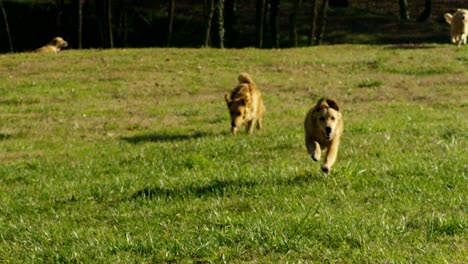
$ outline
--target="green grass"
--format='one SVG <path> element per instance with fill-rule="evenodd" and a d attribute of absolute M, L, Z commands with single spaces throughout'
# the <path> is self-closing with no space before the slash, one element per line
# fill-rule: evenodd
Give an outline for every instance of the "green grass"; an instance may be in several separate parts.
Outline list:
<path fill-rule="evenodd" d="M 396 263 L 467 263 L 467 236 L 468 112 L 468 52 L 450 45 L 415 46 L 410 49 L 392 46 L 338 45 L 286 50 L 145 49 L 66 51 L 55 56 L 24 54 L 0 55 L 0 261 L 10 263 L 40 262 L 119 263 L 201 262 L 256 263 L 295 262 Z M 304 146 L 303 121 L 306 112 L 320 96 L 331 96 L 341 104 L 345 121 L 345 130 L 337 162 L 330 174 L 325 175 L 307 154 Z M 223 95 L 236 85 L 237 74 L 245 71 L 250 73 L 263 93 L 266 107 L 265 129 L 250 135 L 230 136 L 229 118 Z"/>

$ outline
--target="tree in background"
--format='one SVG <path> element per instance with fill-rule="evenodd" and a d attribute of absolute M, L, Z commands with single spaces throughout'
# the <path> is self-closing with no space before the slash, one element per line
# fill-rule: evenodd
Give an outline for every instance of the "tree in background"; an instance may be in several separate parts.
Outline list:
<path fill-rule="evenodd" d="M 312 0 L 312 15 L 310 32 L 309 37 L 309 44 L 310 46 L 314 45 L 316 37 L 315 34 L 316 34 L 316 30 L 318 13 L 318 5 L 317 0 Z"/>
<path fill-rule="evenodd" d="M 64 0 L 56 0 L 56 6 L 58 7 L 58 11 L 56 19 L 57 34 L 59 35 L 63 35 L 61 34 L 62 28 L 63 13 L 64 5 Z"/>
<path fill-rule="evenodd" d="M 309 36 L 309 45 L 321 45 L 323 37 L 325 31 L 325 27 L 327 19 L 328 6 L 329 0 L 322 0 L 320 7 L 320 11 L 318 8 L 318 2 L 317 0 L 313 0 L 312 3 L 313 8 L 312 13 L 312 21 L 311 28 Z"/>
<path fill-rule="evenodd" d="M 322 3 L 320 10 L 319 25 L 317 33 L 317 37 L 315 43 L 317 45 L 321 45 L 323 37 L 325 31 L 325 27 L 327 20 L 327 16 L 328 6 L 329 0 L 323 0 Z"/>
<path fill-rule="evenodd" d="M 114 46 L 113 28 L 112 9 L 113 7 L 112 0 L 102 0 L 104 1 L 97 0 L 92 1 L 88 1 L 94 4 L 94 13 L 93 15 L 102 19 L 98 19 L 97 22 L 100 35 L 101 43 L 102 47 L 109 48 L 113 48 Z"/>
<path fill-rule="evenodd" d="M 175 0 L 170 0 L 169 3 L 168 14 L 169 18 L 168 29 L 167 46 L 169 47 L 171 45 L 171 41 L 173 32 L 172 33 L 173 29 L 174 14 L 175 4 Z"/>
<path fill-rule="evenodd" d="M 236 28 L 236 23 L 237 23 L 236 19 L 237 5 L 237 0 L 225 0 L 224 17 L 224 24 L 225 32 L 226 38 L 225 36 L 225 41 L 232 46 L 235 46 L 237 41 L 239 37 L 238 32 L 235 28 Z"/>
<path fill-rule="evenodd" d="M 119 16 L 118 25 L 118 38 L 122 40 L 122 46 L 124 47 L 128 47 L 128 11 L 127 9 L 129 8 L 128 1 L 124 0 L 120 0 L 120 6 L 118 12 Z"/>
<path fill-rule="evenodd" d="M 206 25 L 205 30 L 205 41 L 204 45 L 205 47 L 209 47 L 211 42 L 211 26 L 215 10 L 215 5 L 214 0 L 205 0 L 204 3 L 205 9 L 204 7 L 205 13 L 205 17 Z"/>
<path fill-rule="evenodd" d="M 279 25 L 279 18 L 280 4 L 280 0 L 270 0 L 270 27 L 272 46 L 274 48 L 280 48 L 280 44 Z"/>
<path fill-rule="evenodd" d="M 257 47 L 259 48 L 263 48 L 263 41 L 264 29 L 266 10 L 266 0 L 256 0 L 256 21 L 257 41 Z"/>
<path fill-rule="evenodd" d="M 399 0 L 400 18 L 403 20 L 409 20 L 409 13 L 408 4 L 407 0 Z"/>
<path fill-rule="evenodd" d="M 302 5 L 302 0 L 295 0 L 293 10 L 290 16 L 290 37 L 291 45 L 292 47 L 296 47 L 298 46 L 298 42 L 297 23 L 297 15 L 299 11 L 299 9 Z"/>
<path fill-rule="evenodd" d="M 113 28 L 112 17 L 112 0 L 107 0 L 107 24 L 108 28 L 109 46 L 110 48 L 114 48 Z"/>
<path fill-rule="evenodd" d="M 85 0 L 79 0 L 78 3 L 78 49 L 82 49 L 82 39 L 83 31 L 82 33 L 83 25 L 83 7 Z"/>
<path fill-rule="evenodd" d="M 430 18 L 432 11 L 432 0 L 425 0 L 424 10 L 423 11 L 420 15 L 417 20 L 418 22 L 422 22 L 428 20 Z"/>
<path fill-rule="evenodd" d="M 5 28 L 8 38 L 10 50 L 10 52 L 13 52 L 13 47 L 12 40 L 11 36 L 8 22 L 7 15 L 6 11 L 3 5 L 3 1 L 1 0 L 0 1 L 0 7 L 2 11 L 3 16 L 5 24 Z"/>
<path fill-rule="evenodd" d="M 218 3 L 218 28 L 219 44 L 220 48 L 224 49 L 224 37 L 225 33 L 224 24 L 224 9 L 225 1 L 223 0 L 219 0 Z"/>

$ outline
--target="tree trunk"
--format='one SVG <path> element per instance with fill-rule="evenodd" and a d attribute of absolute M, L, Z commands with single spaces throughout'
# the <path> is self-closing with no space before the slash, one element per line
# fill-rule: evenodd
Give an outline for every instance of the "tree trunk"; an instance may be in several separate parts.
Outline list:
<path fill-rule="evenodd" d="M 325 26 L 327 21 L 327 16 L 328 4 L 329 0 L 323 0 L 320 10 L 320 15 L 319 24 L 316 41 L 315 40 L 316 45 L 321 45 L 323 39 L 323 35 L 325 30 Z"/>
<path fill-rule="evenodd" d="M 84 2 L 86 0 L 79 0 L 78 3 L 78 44 L 78 49 L 82 49 L 82 35 L 83 15 L 82 11 Z"/>
<path fill-rule="evenodd" d="M 429 19 L 430 19 L 432 11 L 432 0 L 425 0 L 424 10 L 423 11 L 419 17 L 418 17 L 417 21 L 419 22 L 423 22 Z"/>
<path fill-rule="evenodd" d="M 318 13 L 318 5 L 317 0 L 312 0 L 312 4 L 313 8 L 312 13 L 312 21 L 311 28 L 309 36 L 309 44 L 310 46 L 314 45 L 316 37 L 315 34 L 316 34 L 316 30 Z"/>
<path fill-rule="evenodd" d="M 236 17 L 236 0 L 226 0 L 225 3 L 225 14 L 224 18 L 225 38 L 225 42 L 232 47 L 237 46 L 235 42 L 239 39 L 239 37 L 236 30 L 235 31 Z"/>
<path fill-rule="evenodd" d="M 0 1 L 0 7 L 2 11 L 3 16 L 5 24 L 5 28 L 8 38 L 10 50 L 11 53 L 13 53 L 13 47 L 12 40 L 11 36 L 8 22 L 7 15 L 6 11 L 3 5 L 3 1 L 1 0 Z"/>
<path fill-rule="evenodd" d="M 58 11 L 56 19 L 57 34 L 59 35 L 63 35 L 61 33 L 62 27 L 62 21 L 64 5 L 64 0 L 56 0 L 56 6 L 58 7 Z"/>
<path fill-rule="evenodd" d="M 107 0 L 103 1 L 105 0 L 100 1 L 96 0 L 95 2 L 94 0 L 95 6 L 95 10 L 96 8 L 95 14 L 97 18 L 96 20 L 99 31 L 100 39 L 100 46 L 103 48 L 108 48 L 109 46 L 108 39 L 109 41 L 108 34 L 108 29 L 107 24 L 108 20 L 107 15 Z"/>
<path fill-rule="evenodd" d="M 266 0 L 257 0 L 256 3 L 256 17 L 257 37 L 257 42 L 258 48 L 263 48 L 263 36 L 264 30 L 265 14 L 265 10 Z"/>
<path fill-rule="evenodd" d="M 127 10 L 128 6 L 127 5 L 126 0 L 119 0 L 118 3 L 118 8 L 117 10 L 118 18 L 116 26 L 117 32 L 117 38 L 122 47 L 128 47 L 128 43 L 127 34 L 128 30 L 127 15 Z"/>
<path fill-rule="evenodd" d="M 280 0 L 270 0 L 270 16 L 272 45 L 273 48 L 280 48 L 279 27 L 279 18 Z"/>
<path fill-rule="evenodd" d="M 175 0 L 170 0 L 169 3 L 169 7 L 168 11 L 169 19 L 168 33 L 167 44 L 168 48 L 171 44 L 171 42 L 173 30 L 174 10 L 175 8 Z"/>
<path fill-rule="evenodd" d="M 108 26 L 109 45 L 110 48 L 114 48 L 113 30 L 112 15 L 112 0 L 108 0 L 107 10 Z"/>
<path fill-rule="evenodd" d="M 219 0 L 218 5 L 218 25 L 219 41 L 219 45 L 222 50 L 224 47 L 224 36 L 225 32 L 224 25 L 224 0 Z"/>
<path fill-rule="evenodd" d="M 409 13 L 408 4 L 407 0 L 399 0 L 400 18 L 403 20 L 409 20 Z"/>
<path fill-rule="evenodd" d="M 298 45 L 297 23 L 297 16 L 299 9 L 299 8 L 301 5 L 301 0 L 295 0 L 293 10 L 290 16 L 290 38 L 291 44 L 289 44 L 293 47 L 297 47 Z"/>
<path fill-rule="evenodd" d="M 209 7 L 207 4 L 206 21 L 205 42 L 205 47 L 209 47 L 210 46 L 211 38 L 211 26 L 215 10 L 214 1 L 215 0 L 208 0 Z"/>
<path fill-rule="evenodd" d="M 128 16 L 126 8 L 124 11 L 124 35 L 123 39 L 124 43 L 124 47 L 128 47 Z"/>

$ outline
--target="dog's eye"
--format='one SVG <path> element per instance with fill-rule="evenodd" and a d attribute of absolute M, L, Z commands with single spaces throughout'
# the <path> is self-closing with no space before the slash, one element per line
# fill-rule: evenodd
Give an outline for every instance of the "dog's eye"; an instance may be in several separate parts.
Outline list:
<path fill-rule="evenodd" d="M 335 120 L 335 117 L 331 117 L 331 120 Z"/>
<path fill-rule="evenodd" d="M 320 117 L 320 121 L 326 121 L 326 118 L 324 117 Z"/>

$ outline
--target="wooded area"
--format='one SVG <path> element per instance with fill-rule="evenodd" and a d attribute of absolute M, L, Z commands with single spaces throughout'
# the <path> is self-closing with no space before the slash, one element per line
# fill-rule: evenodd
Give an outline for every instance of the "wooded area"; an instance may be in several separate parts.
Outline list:
<path fill-rule="evenodd" d="M 97 48 L 171 46 L 180 47 L 216 47 L 223 48 L 252 46 L 263 48 L 295 47 L 321 44 L 327 29 L 327 15 L 331 9 L 348 8 L 348 0 L 205 0 L 201 1 L 189 0 L 158 0 L 154 1 L 136 0 L 94 0 L 10 1 L 0 0 L 2 19 L 0 23 L 0 52 L 31 50 L 46 43 L 55 36 L 61 36 L 70 43 L 70 48 Z M 425 8 L 416 20 L 423 21 L 428 19 L 431 13 L 432 0 L 425 0 Z M 407 0 L 399 0 L 401 20 L 409 20 Z"/>

